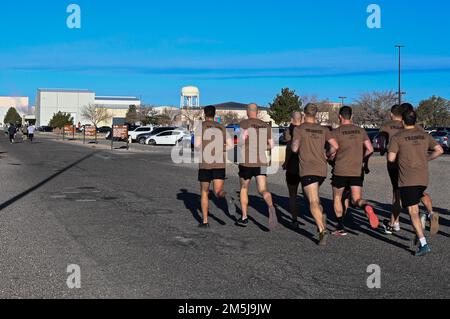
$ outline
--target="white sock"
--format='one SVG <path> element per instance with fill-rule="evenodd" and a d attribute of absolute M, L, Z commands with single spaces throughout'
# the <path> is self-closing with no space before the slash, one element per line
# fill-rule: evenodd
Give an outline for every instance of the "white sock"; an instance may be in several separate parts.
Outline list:
<path fill-rule="evenodd" d="M 426 238 L 421 238 L 420 241 L 422 247 L 426 246 L 427 245 L 427 241 Z"/>

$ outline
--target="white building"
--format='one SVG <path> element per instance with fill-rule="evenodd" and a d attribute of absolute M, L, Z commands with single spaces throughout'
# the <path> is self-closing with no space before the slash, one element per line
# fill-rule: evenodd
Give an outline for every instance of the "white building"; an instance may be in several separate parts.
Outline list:
<path fill-rule="evenodd" d="M 25 114 L 29 113 L 29 98 L 27 97 L 16 97 L 4 96 L 0 96 L 0 127 L 4 125 L 4 119 L 8 110 L 12 107 L 16 109 L 21 116 L 25 115 Z"/>
<path fill-rule="evenodd" d="M 46 89 L 38 89 L 36 100 L 36 121 L 37 126 L 44 126 L 48 125 L 54 114 L 60 112 L 71 114 L 74 120 L 74 124 L 80 123 L 81 125 L 90 124 L 88 120 L 84 119 L 81 115 L 83 107 L 90 105 L 97 105 L 97 107 L 108 108 L 113 117 L 122 116 L 131 105 L 141 106 L 141 100 L 135 97 L 96 96 L 95 91 L 85 90 Z"/>
<path fill-rule="evenodd" d="M 88 90 L 74 90 L 52 89 L 38 89 L 37 93 L 35 110 L 36 116 L 36 122 L 37 126 L 47 126 L 55 113 L 61 112 L 71 114 L 75 123 L 81 122 L 83 124 L 87 124 L 81 117 L 81 111 L 83 107 L 91 104 L 95 104 L 95 92 Z"/>

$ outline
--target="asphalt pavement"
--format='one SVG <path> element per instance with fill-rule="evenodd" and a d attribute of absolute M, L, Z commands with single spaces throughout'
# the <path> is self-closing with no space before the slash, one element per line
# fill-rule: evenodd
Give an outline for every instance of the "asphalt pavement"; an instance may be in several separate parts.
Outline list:
<path fill-rule="evenodd" d="M 287 189 L 284 185 L 283 171 L 268 178 L 282 225 L 273 233 L 267 230 L 267 213 L 261 197 L 256 194 L 254 186 L 250 198 L 251 225 L 245 229 L 235 226 L 233 212 L 225 203 L 213 200 L 211 206 L 211 230 L 200 230 L 197 226 L 200 216 L 196 165 L 173 164 L 170 157 L 170 148 L 156 147 L 147 152 L 148 147 L 133 145 L 131 151 L 121 150 L 109 151 L 107 146 L 82 145 L 68 141 L 55 141 L 52 136 L 37 136 L 36 143 L 18 143 L 11 146 L 4 136 L 0 136 L 0 298 L 277 298 L 448 298 L 450 291 L 450 219 L 449 210 L 450 157 L 446 156 L 431 164 L 432 184 L 429 190 L 434 200 L 434 205 L 442 217 L 441 233 L 429 239 L 434 253 L 424 258 L 414 258 L 414 235 L 407 215 L 402 216 L 402 232 L 391 237 L 371 229 L 362 211 L 352 211 L 348 219 L 351 234 L 345 238 L 330 238 L 328 247 L 317 247 L 317 234 L 310 214 L 302 198 L 302 224 L 299 230 L 289 228 Z M 381 216 L 387 216 L 391 193 L 384 158 L 377 157 L 372 160 L 372 172 L 367 178 L 365 193 Z M 67 284 L 67 265 L 79 265 L 81 272 L 81 289 L 70 289 Z M 328 180 L 322 189 L 323 204 L 329 216 L 329 227 L 332 231 L 335 225 L 331 208 L 331 188 Z M 381 289 L 370 289 L 367 284 L 369 265 L 378 265 L 381 270 Z M 226 189 L 236 200 L 238 187 L 237 168 L 230 164 Z M 239 203 L 235 212 L 239 215 Z"/>

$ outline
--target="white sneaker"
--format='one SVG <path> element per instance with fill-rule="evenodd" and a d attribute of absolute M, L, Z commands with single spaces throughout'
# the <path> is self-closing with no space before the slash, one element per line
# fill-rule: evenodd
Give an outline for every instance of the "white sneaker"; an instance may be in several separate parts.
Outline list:
<path fill-rule="evenodd" d="M 395 232 L 400 232 L 401 230 L 401 228 L 400 224 L 395 224 L 393 228 Z"/>
<path fill-rule="evenodd" d="M 426 225 L 428 217 L 427 214 L 422 213 L 420 216 L 421 223 L 422 225 L 422 229 L 425 230 L 426 230 Z"/>

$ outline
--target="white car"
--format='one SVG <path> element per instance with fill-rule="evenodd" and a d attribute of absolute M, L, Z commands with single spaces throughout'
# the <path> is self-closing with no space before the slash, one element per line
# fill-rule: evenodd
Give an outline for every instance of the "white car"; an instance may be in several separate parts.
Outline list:
<path fill-rule="evenodd" d="M 152 132 L 153 128 L 152 126 L 144 126 L 138 128 L 133 131 L 129 132 L 129 138 L 131 142 L 133 142 L 137 140 L 137 137 L 138 135 Z"/>
<path fill-rule="evenodd" d="M 151 136 L 146 139 L 145 144 L 150 145 L 176 145 L 180 142 L 186 139 L 190 139 L 190 134 L 188 131 L 184 130 L 171 130 L 169 131 L 165 131 L 161 133 L 154 135 Z"/>

